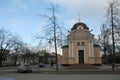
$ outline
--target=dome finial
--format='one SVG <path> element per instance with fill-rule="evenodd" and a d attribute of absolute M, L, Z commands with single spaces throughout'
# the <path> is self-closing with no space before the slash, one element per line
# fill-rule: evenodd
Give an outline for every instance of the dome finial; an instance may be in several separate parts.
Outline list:
<path fill-rule="evenodd" d="M 80 24 L 80 12 L 78 15 L 78 21 Z"/>

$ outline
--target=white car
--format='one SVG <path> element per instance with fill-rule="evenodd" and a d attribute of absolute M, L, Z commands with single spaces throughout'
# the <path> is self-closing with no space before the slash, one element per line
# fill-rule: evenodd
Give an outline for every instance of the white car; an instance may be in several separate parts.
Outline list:
<path fill-rule="evenodd" d="M 32 72 L 32 66 L 29 64 L 20 64 L 18 68 L 18 72 Z"/>

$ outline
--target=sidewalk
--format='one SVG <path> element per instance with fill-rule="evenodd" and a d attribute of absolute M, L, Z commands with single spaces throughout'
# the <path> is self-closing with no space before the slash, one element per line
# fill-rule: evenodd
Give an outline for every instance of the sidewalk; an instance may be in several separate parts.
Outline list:
<path fill-rule="evenodd" d="M 0 67 L 0 70 L 7 69 L 17 69 L 18 66 L 13 66 L 9 67 Z"/>
<path fill-rule="evenodd" d="M 60 74 L 65 75 L 63 74 L 68 75 L 75 75 L 73 74 L 77 75 L 75 74 L 80 75 L 87 75 L 85 74 L 89 75 L 93 74 L 91 75 L 120 75 L 120 67 L 115 68 L 115 71 L 112 71 L 111 66 L 105 65 L 100 66 L 96 69 L 66 69 L 69 67 L 63 67 L 60 65 L 59 64 L 58 71 L 56 71 L 56 66 L 55 64 L 52 68 L 50 65 L 47 65 L 43 68 L 39 68 L 39 70 L 37 65 L 33 65 L 33 72 L 31 73 L 38 74 Z M 12 69 L 17 72 L 17 66 L 13 67 L 1 67 L 0 70 L 4 70 L 3 71 L 7 69 L 11 69 L 10 70 Z"/>
<path fill-rule="evenodd" d="M 118 69 L 117 67 L 114 72 L 113 70 L 112 72 L 111 66 L 102 66 L 97 69 L 65 69 L 68 67 L 62 67 L 62 66 L 57 68 L 60 70 L 56 71 L 56 67 L 54 67 L 56 66 L 52 67 L 46 68 L 48 67 L 44 68 L 40 68 L 39 71 L 35 71 L 34 73 L 39 74 L 55 74 L 68 75 L 120 75 L 120 68 Z"/>
<path fill-rule="evenodd" d="M 60 64 L 58 67 L 59 71 L 112 71 L 112 66 L 107 65 L 97 66 L 97 68 L 93 69 L 80 69 L 76 68 L 78 69 L 72 69 L 74 68 L 70 69 L 67 67 L 62 67 Z M 46 65 L 46 67 L 44 68 L 39 68 L 39 71 L 56 71 L 56 66 L 55 64 L 52 68 L 50 65 Z M 34 66 L 33 69 L 33 71 L 38 71 L 38 67 L 36 66 Z M 120 73 L 120 67 L 115 67 L 115 71 L 119 71 Z"/>
<path fill-rule="evenodd" d="M 97 66 L 97 69 L 77 69 L 71 68 L 73 69 L 68 69 L 68 67 L 64 67 L 60 65 L 58 65 L 59 72 L 60 71 L 112 71 L 112 66 L 107 65 Z M 55 64 L 52 68 L 49 63 L 48 65 L 47 63 L 47 66 L 46 64 L 44 68 L 38 68 L 38 66 L 37 65 L 33 65 L 33 71 L 39 71 L 37 70 L 42 71 L 56 71 L 56 66 Z M 7 69 L 17 69 L 18 67 L 19 66 L 14 66 L 12 67 L 0 67 L 0 70 Z M 119 67 L 115 67 L 115 71 L 120 71 L 120 65 Z"/>

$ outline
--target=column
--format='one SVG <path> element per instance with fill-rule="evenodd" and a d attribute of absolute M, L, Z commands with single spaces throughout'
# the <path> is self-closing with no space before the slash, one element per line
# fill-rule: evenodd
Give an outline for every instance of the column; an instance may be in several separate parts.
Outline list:
<path fill-rule="evenodd" d="M 92 49 L 92 57 L 94 57 L 94 51 L 93 46 L 93 42 L 91 42 L 92 46 L 91 44 L 92 48 L 91 51 Z"/>
<path fill-rule="evenodd" d="M 69 41 L 69 58 L 71 57 L 70 53 L 71 55 L 71 46 Z"/>
<path fill-rule="evenodd" d="M 94 52 L 93 45 L 94 47 L 93 42 L 91 42 L 92 46 L 92 50 L 91 48 L 92 52 L 92 61 L 94 65 Z"/>
<path fill-rule="evenodd" d="M 89 51 L 88 49 L 89 53 L 89 57 L 91 57 L 91 51 L 90 46 L 91 48 L 90 40 L 88 43 L 88 47 Z"/>
<path fill-rule="evenodd" d="M 74 55 L 74 43 L 72 41 L 72 54 L 71 56 L 73 59 Z"/>

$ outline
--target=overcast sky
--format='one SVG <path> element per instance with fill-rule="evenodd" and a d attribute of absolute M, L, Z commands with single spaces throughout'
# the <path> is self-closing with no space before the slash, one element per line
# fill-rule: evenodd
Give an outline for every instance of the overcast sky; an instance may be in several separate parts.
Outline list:
<path fill-rule="evenodd" d="M 80 21 L 86 24 L 89 28 L 89 29 L 93 29 L 92 33 L 96 36 L 100 33 L 100 28 L 101 24 L 105 21 L 105 8 L 110 0 L 0 0 L 0 28 L 4 27 L 5 29 L 9 30 L 13 33 L 16 33 L 20 35 L 25 43 L 32 44 L 33 46 L 34 42 L 32 35 L 33 35 L 43 29 L 43 27 L 46 23 L 47 21 L 39 16 L 37 15 L 42 14 L 46 14 L 46 9 L 50 7 L 51 3 L 56 4 L 57 4 L 59 12 L 58 11 L 59 21 L 61 22 L 58 22 L 68 30 L 70 30 L 73 25 L 78 22 L 78 14 L 80 14 Z"/>

